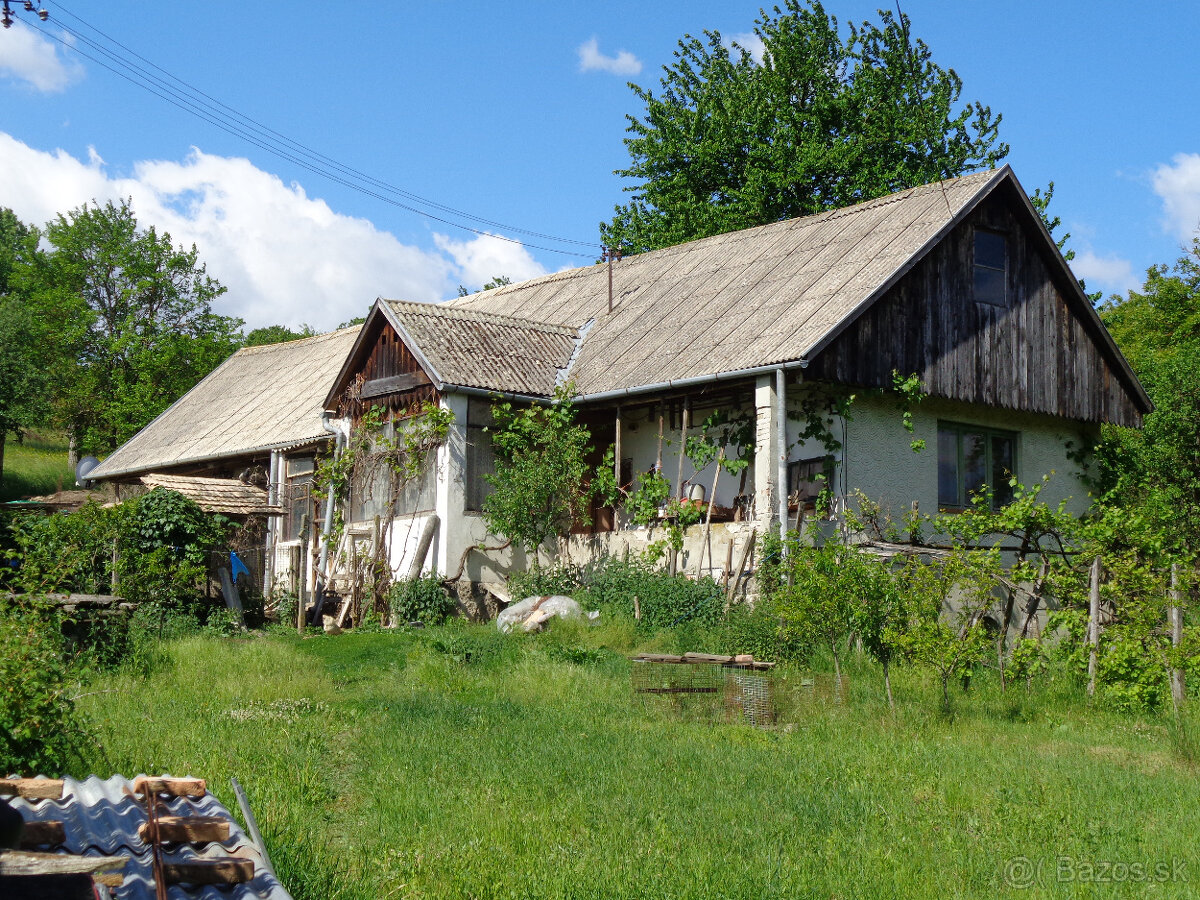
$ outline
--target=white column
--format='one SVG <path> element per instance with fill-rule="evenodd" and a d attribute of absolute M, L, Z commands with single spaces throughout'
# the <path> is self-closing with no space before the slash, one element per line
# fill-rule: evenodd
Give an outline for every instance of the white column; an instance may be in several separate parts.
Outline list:
<path fill-rule="evenodd" d="M 755 388 L 756 432 L 754 468 L 755 518 L 760 534 L 765 534 L 776 517 L 777 482 L 778 462 L 780 455 L 778 444 L 777 399 L 774 374 L 757 376 Z"/>
<path fill-rule="evenodd" d="M 446 439 L 437 452 L 436 511 L 440 519 L 439 530 L 435 548 L 437 572 L 445 577 L 457 566 L 462 551 L 473 537 L 467 532 L 463 512 L 465 501 L 466 431 L 468 396 L 448 392 L 442 396 L 442 406 L 454 413 L 454 421 L 448 431 Z"/>

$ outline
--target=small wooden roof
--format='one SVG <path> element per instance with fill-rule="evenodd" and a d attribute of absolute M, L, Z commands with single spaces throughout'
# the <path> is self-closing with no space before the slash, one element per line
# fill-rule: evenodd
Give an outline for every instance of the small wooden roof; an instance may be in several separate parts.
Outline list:
<path fill-rule="evenodd" d="M 171 475 L 162 473 L 151 473 L 140 478 L 141 483 L 150 488 L 163 488 L 175 491 L 193 500 L 205 511 L 240 516 L 256 514 L 281 515 L 285 512 L 282 507 L 269 505 L 268 493 L 265 489 L 234 479 Z"/>

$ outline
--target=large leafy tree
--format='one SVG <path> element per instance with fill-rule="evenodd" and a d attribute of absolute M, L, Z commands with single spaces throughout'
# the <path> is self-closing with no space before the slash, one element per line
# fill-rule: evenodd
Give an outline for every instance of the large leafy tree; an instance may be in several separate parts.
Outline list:
<path fill-rule="evenodd" d="M 39 336 L 36 322 L 26 302 L 25 292 L 14 272 L 36 252 L 39 233 L 37 229 L 24 223 L 9 209 L 0 209 L 0 480 L 3 476 L 4 442 L 8 435 L 38 423 L 44 414 L 44 387 L 45 359 L 43 342 Z"/>
<path fill-rule="evenodd" d="M 616 173 L 633 180 L 631 202 L 617 207 L 613 220 L 600 226 L 604 244 L 636 252 L 842 206 L 997 164 L 1009 150 L 997 139 L 1001 117 L 979 102 L 959 104 L 962 82 L 955 72 L 936 65 L 926 44 L 909 36 L 909 18 L 880 10 L 880 22 L 851 25 L 845 35 L 817 1 L 788 0 L 784 7 L 762 12 L 753 30 L 764 46 L 760 59 L 711 30 L 699 38 L 685 35 L 660 81 L 660 91 L 630 85 L 646 109 L 640 117 L 629 116 L 627 144 L 632 163 Z"/>
<path fill-rule="evenodd" d="M 1149 268 L 1142 290 L 1109 298 L 1100 308 L 1101 317 L 1140 378 L 1156 407 L 1140 430 L 1106 427 L 1098 459 L 1103 486 L 1111 502 L 1158 524 L 1159 530 L 1186 544 L 1200 538 L 1200 236 L 1195 237 L 1188 251 L 1171 266 L 1159 265 Z"/>
<path fill-rule="evenodd" d="M 43 236 L 48 248 L 31 259 L 23 274 L 30 289 L 31 307 L 54 346 L 46 350 L 53 359 L 51 395 L 56 420 L 71 433 L 81 452 L 108 452 L 135 433 L 230 354 L 240 342 L 241 320 L 214 314 L 211 304 L 225 289 L 209 275 L 196 250 L 174 246 L 169 234 L 139 227 L 129 201 L 85 205 L 47 223 Z"/>

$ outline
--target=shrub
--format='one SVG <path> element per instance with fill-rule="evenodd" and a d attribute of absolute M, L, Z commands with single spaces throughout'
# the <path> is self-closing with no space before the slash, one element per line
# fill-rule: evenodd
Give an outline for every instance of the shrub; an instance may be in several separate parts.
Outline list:
<path fill-rule="evenodd" d="M 64 657 L 64 649 L 56 616 L 30 602 L 0 601 L 0 774 L 32 774 L 61 772 L 69 768 L 70 762 L 80 757 L 84 734 L 69 694 L 70 668 Z"/>
<path fill-rule="evenodd" d="M 428 625 L 440 625 L 455 611 L 455 602 L 442 586 L 440 579 L 436 575 L 408 580 L 398 580 L 393 583 L 388 594 L 388 604 L 393 622 L 411 622 L 418 621 Z"/>

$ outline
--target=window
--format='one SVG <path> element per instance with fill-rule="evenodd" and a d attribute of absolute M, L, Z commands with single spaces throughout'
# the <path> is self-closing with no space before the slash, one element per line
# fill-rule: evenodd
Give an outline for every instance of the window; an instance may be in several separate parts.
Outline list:
<path fill-rule="evenodd" d="M 361 474 L 356 472 L 351 484 L 350 510 L 352 523 L 372 521 L 376 516 L 388 518 L 389 504 L 394 495 L 393 514 L 402 516 L 434 510 L 436 503 L 437 448 L 430 450 L 419 476 L 402 485 L 389 460 L 382 458 L 369 459 L 370 469 Z M 404 429 L 404 421 L 384 423 L 380 437 L 389 441 L 395 440 L 397 428 Z M 368 456 L 376 450 L 376 443 L 372 440 L 367 451 Z"/>
<path fill-rule="evenodd" d="M 967 425 L 940 422 L 938 428 L 938 481 L 939 507 L 964 508 L 970 504 L 973 496 L 982 491 L 991 490 L 993 508 L 998 508 L 1013 501 L 1013 490 L 1009 480 L 1016 475 L 1016 434 Z"/>
<path fill-rule="evenodd" d="M 1007 248 L 1005 236 L 999 233 L 977 229 L 974 234 L 974 298 L 976 302 L 999 306 L 1007 306 L 1006 275 Z"/>
<path fill-rule="evenodd" d="M 788 490 L 789 502 L 793 499 L 807 503 L 815 500 L 822 491 L 829 487 L 834 465 L 832 456 L 824 456 L 788 463 Z"/>
<path fill-rule="evenodd" d="M 493 489 L 484 476 L 495 474 L 495 460 L 491 433 L 488 428 L 493 422 L 491 403 L 485 399 L 470 398 L 468 402 L 466 432 L 466 450 L 464 495 L 464 511 L 477 513 L 482 511 L 483 502 Z"/>
<path fill-rule="evenodd" d="M 312 456 L 286 459 L 286 480 L 282 490 L 283 504 L 286 510 L 283 540 L 292 541 L 303 538 L 302 526 L 305 516 L 309 516 L 311 525 L 312 505 L 311 489 L 315 468 L 315 460 Z"/>

